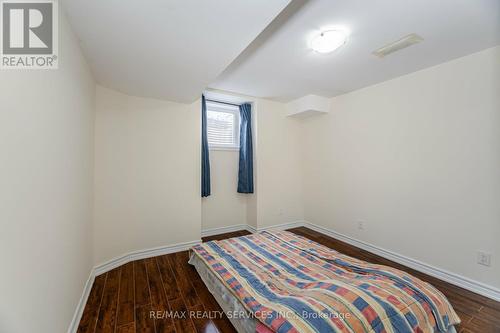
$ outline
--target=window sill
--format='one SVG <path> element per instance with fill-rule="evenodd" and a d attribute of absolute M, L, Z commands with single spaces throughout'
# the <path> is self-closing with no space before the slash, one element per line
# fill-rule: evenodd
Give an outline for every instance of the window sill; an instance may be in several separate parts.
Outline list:
<path fill-rule="evenodd" d="M 239 147 L 227 147 L 213 146 L 209 146 L 209 150 L 227 151 L 239 151 Z"/>

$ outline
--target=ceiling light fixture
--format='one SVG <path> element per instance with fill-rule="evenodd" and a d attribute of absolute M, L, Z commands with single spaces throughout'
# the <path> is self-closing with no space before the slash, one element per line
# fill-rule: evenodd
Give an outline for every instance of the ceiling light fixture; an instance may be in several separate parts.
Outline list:
<path fill-rule="evenodd" d="M 348 35 L 345 31 L 339 30 L 328 30 L 324 31 L 312 38 L 310 46 L 314 51 L 321 53 L 328 53 L 332 52 L 340 47 L 346 43 Z"/>

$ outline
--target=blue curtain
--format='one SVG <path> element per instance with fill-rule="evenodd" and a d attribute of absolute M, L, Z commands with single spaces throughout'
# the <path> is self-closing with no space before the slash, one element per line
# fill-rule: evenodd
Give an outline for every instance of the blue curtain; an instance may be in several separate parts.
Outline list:
<path fill-rule="evenodd" d="M 238 190 L 237 188 L 237 193 L 254 193 L 253 174 L 253 154 L 251 120 L 251 104 L 247 103 L 240 105 L 240 138 L 239 161 Z"/>
<path fill-rule="evenodd" d="M 201 197 L 209 197 L 211 193 L 210 174 L 209 150 L 208 148 L 207 125 L 207 111 L 205 98 L 202 94 L 202 149 L 201 154 L 202 158 L 201 175 Z"/>

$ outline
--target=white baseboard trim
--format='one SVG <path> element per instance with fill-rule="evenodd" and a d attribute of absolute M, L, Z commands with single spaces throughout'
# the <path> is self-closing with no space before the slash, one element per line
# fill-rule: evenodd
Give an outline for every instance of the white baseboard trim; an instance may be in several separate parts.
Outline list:
<path fill-rule="evenodd" d="M 202 230 L 201 235 L 202 237 L 206 237 L 221 234 L 238 231 L 247 230 L 251 232 L 249 229 L 250 226 L 246 224 L 238 224 L 236 225 L 221 227 L 214 228 Z"/>
<path fill-rule="evenodd" d="M 201 243 L 200 239 L 195 241 L 186 242 L 153 248 L 135 251 L 129 253 L 115 258 L 95 266 L 92 270 L 86 283 L 81 297 L 79 301 L 70 325 L 68 329 L 68 333 L 76 333 L 86 304 L 94 281 L 96 276 L 98 276 L 120 266 L 132 261 L 178 252 L 187 250 L 193 246 Z"/>
<path fill-rule="evenodd" d="M 273 230 L 283 230 L 300 227 L 305 226 L 309 223 L 308 222 L 303 220 L 299 220 L 291 222 L 285 223 L 270 226 L 262 227 L 257 229 L 260 233 L 260 231 Z"/>
<path fill-rule="evenodd" d="M 94 271 L 92 270 L 84 286 L 83 292 L 81 296 L 77 305 L 76 310 L 71 321 L 70 325 L 68 329 L 68 333 L 75 333 L 77 332 L 80 321 L 83 314 L 84 308 L 87 302 L 93 283 L 95 279 Z"/>
<path fill-rule="evenodd" d="M 249 225 L 246 225 L 246 230 L 250 232 L 250 233 L 254 233 L 258 232 L 257 228 L 253 226 Z"/>
<path fill-rule="evenodd" d="M 471 279 L 460 275 L 428 264 L 382 248 L 374 245 L 331 230 L 327 228 L 306 222 L 305 226 L 311 229 L 370 252 L 408 267 L 437 278 L 441 280 L 463 288 L 492 299 L 496 301 L 500 301 L 500 289 L 494 287 Z"/>
<path fill-rule="evenodd" d="M 193 246 L 201 243 L 201 240 L 197 240 L 195 241 L 185 242 L 181 243 L 153 248 L 135 251 L 129 253 L 112 259 L 98 265 L 94 267 L 94 272 L 96 276 L 100 275 L 122 265 L 135 260 L 143 259 L 187 250 Z"/>

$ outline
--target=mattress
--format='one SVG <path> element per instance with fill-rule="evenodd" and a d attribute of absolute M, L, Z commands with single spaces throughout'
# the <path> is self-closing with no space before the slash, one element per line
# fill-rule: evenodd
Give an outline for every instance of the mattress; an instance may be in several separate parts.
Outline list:
<path fill-rule="evenodd" d="M 217 301 L 232 323 L 238 333 L 249 333 L 258 331 L 262 332 L 276 331 L 270 325 L 262 326 L 262 318 L 257 319 L 252 311 L 249 310 L 248 305 L 235 295 L 235 291 L 234 284 L 229 284 L 220 276 L 203 256 L 200 255 L 200 248 L 194 250 L 191 254 L 189 263 L 194 266 L 207 287 Z M 261 241 L 251 237 L 277 238 L 287 246 L 295 243 L 297 235 L 289 233 L 278 232 L 280 233 L 268 233 L 264 236 L 254 235 L 245 238 L 245 242 L 254 241 L 257 243 Z M 317 253 L 326 250 L 336 252 L 311 241 L 304 238 L 299 238 L 300 241 L 306 241 L 311 247 L 307 249 Z M 361 330 L 354 329 L 349 331 L 360 332 L 377 332 L 378 330 L 365 329 Z M 337 331 L 336 329 L 324 328 L 315 331 L 324 332 Z M 447 333 L 456 333 L 454 326 L 449 326 Z M 288 332 L 300 332 L 303 330 L 291 328 Z M 236 242 L 234 238 L 231 242 L 233 247 Z M 344 259 L 348 256 L 339 255 Z M 243 238 L 239 236 L 236 240 Z M 204 246 L 210 246 L 205 243 Z M 212 246 L 217 246 L 213 243 Z M 214 265 L 219 265 L 219 262 Z M 314 243 L 315 246 L 310 245 Z"/>
<path fill-rule="evenodd" d="M 255 333 L 258 321 L 252 317 L 250 313 L 243 305 L 215 275 L 201 259 L 193 253 L 191 253 L 189 263 L 194 266 L 207 288 L 214 297 L 222 309 L 226 314 L 238 333 Z"/>

